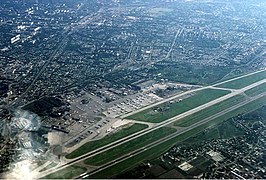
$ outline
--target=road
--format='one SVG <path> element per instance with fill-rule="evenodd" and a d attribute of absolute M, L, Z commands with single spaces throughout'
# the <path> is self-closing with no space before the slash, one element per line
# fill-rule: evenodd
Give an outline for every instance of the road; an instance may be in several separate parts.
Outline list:
<path fill-rule="evenodd" d="M 32 81 L 25 91 L 25 92 L 22 93 L 22 95 L 12 102 L 10 104 L 8 107 L 13 106 L 11 107 L 19 106 L 21 102 L 25 97 L 30 90 L 34 87 L 34 85 L 39 78 L 40 77 L 51 62 L 62 53 L 63 49 L 66 47 L 68 40 L 69 36 L 73 31 L 77 31 L 78 27 L 83 26 L 86 24 L 90 23 L 95 15 L 95 14 L 91 15 L 86 16 L 77 22 L 69 25 L 65 27 L 62 33 L 63 37 L 59 44 L 58 43 L 57 47 L 52 53 L 48 60 L 44 62 L 44 63 L 37 74 L 33 79 Z M 100 8 L 98 12 L 102 10 Z M 78 7 L 77 12 L 79 9 Z"/>
<path fill-rule="evenodd" d="M 174 45 L 175 47 L 176 40 L 179 34 L 181 34 L 183 31 L 183 29 L 180 30 L 180 28 L 176 33 L 173 41 L 170 49 L 165 58 L 161 60 L 163 60 L 169 58 L 173 50 Z"/>
<path fill-rule="evenodd" d="M 66 46 L 68 37 L 66 35 L 58 46 L 53 52 L 49 59 L 46 61 L 45 62 L 42 66 L 38 73 L 34 78 L 31 83 L 22 95 L 11 103 L 10 105 L 13 107 L 17 105 L 18 106 L 23 99 L 24 99 L 27 94 L 33 87 L 35 83 L 39 78 L 42 74 L 46 68 L 60 53 L 58 53 L 61 48 L 61 50 Z"/>
<path fill-rule="evenodd" d="M 130 141 L 144 135 L 162 127 L 166 126 L 178 120 L 183 118 L 200 111 L 213 105 L 240 94 L 246 91 L 262 84 L 266 82 L 266 79 L 259 81 L 241 89 L 235 90 L 231 92 L 231 93 L 221 97 L 202 105 L 183 113 L 178 115 L 163 122 L 159 123 L 155 126 L 151 128 L 143 130 L 131 135 L 114 142 L 97 149 L 81 156 L 77 158 L 69 160 L 69 162 L 64 163 L 60 166 L 56 168 L 50 169 L 49 170 L 39 174 L 37 178 L 42 177 L 59 170 L 77 163 L 83 161 L 88 158 L 104 152 L 108 150 L 113 148 Z M 234 80 L 254 74 L 258 72 L 264 71 L 266 70 L 263 70 L 252 73 L 229 80 L 209 86 L 189 91 L 169 98 L 154 104 L 141 109 L 134 112 L 134 114 L 149 108 L 160 104 L 171 100 L 183 95 L 186 94 L 204 89 L 210 88 L 216 86 L 220 84 Z M 128 116 L 129 114 L 125 115 Z"/>

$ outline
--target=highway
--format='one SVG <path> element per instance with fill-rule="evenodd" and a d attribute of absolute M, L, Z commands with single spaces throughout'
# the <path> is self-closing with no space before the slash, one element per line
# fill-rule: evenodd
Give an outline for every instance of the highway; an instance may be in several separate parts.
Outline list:
<path fill-rule="evenodd" d="M 36 178 L 42 177 L 59 170 L 77 163 L 83 161 L 88 158 L 104 152 L 108 150 L 130 141 L 144 135 L 162 127 L 166 126 L 178 120 L 200 111 L 213 105 L 240 94 L 248 90 L 253 88 L 266 82 L 266 79 L 259 81 L 241 89 L 235 90 L 234 89 L 231 93 L 221 97 L 202 105 L 190 110 L 176 116 L 158 124 L 151 128 L 143 130 L 131 135 L 114 142 L 102 147 L 74 159 L 70 159 L 69 162 L 64 163 L 62 164 L 58 167 L 51 169 L 50 169 L 39 174 Z M 266 70 L 263 70 L 259 71 L 242 76 L 218 83 L 211 86 L 208 86 L 201 88 L 193 90 L 177 95 L 161 101 L 150 106 L 145 107 L 132 113 L 133 114 L 144 110 L 149 108 L 171 100 L 183 95 L 186 94 L 204 89 L 211 88 L 220 84 L 238 79 L 244 77 L 254 74 L 258 72 L 264 71 Z M 128 114 L 124 116 L 121 116 L 121 118 L 128 116 L 130 114 Z M 191 129 L 195 128 L 194 125 L 190 127 Z M 199 122 L 203 122 L 205 121 L 201 121 Z"/>

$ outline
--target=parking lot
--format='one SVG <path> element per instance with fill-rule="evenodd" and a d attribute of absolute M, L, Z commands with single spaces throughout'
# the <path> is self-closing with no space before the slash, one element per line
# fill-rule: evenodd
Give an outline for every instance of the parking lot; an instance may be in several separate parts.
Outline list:
<path fill-rule="evenodd" d="M 123 100 L 122 102 L 115 104 L 111 107 L 106 110 L 108 111 L 102 112 L 108 117 L 110 117 L 115 118 L 120 116 L 121 115 L 128 113 L 146 106 L 158 101 L 159 101 L 164 98 L 162 98 L 152 93 L 143 93 L 139 94 L 134 97 L 128 98 Z"/>

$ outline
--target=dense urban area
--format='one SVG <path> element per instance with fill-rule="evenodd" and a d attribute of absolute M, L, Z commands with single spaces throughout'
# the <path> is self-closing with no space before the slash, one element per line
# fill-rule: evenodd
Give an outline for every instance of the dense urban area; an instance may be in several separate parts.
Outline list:
<path fill-rule="evenodd" d="M 191 178 L 262 179 L 266 178 L 265 136 L 266 130 L 266 28 L 266 2 L 262 0 L 147 0 L 143 1 L 137 0 L 5 0 L 0 3 L 0 170 L 0 178 L 17 179 L 32 179 L 45 178 L 49 179 L 96 178 Z"/>

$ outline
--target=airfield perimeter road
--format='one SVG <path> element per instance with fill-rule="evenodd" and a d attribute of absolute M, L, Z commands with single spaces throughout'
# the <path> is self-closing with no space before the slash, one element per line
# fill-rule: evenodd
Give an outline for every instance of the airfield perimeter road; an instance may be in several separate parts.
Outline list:
<path fill-rule="evenodd" d="M 213 88 L 222 89 L 218 87 L 214 87 L 234 80 L 235 80 L 255 74 L 261 72 L 266 71 L 265 69 L 263 70 L 262 70 L 254 72 L 244 75 L 231 79 L 220 82 L 213 85 L 207 86 L 200 88 L 184 92 L 185 93 L 178 94 L 173 96 L 166 99 L 164 99 L 158 102 L 148 106 L 142 108 L 132 112 L 126 114 L 119 117 L 123 119 L 124 118 L 137 113 L 153 107 L 157 106 L 166 102 L 168 102 L 172 100 L 176 99 L 187 94 L 203 90 L 204 89 Z M 225 88 L 223 89 L 228 90 L 230 89 Z M 231 89 L 233 91 L 236 89 Z"/>
<path fill-rule="evenodd" d="M 196 123 L 175 133 L 167 136 L 158 140 L 143 147 L 131 152 L 103 165 L 96 169 L 92 171 L 87 173 L 83 173 L 82 176 L 78 176 L 77 178 L 79 179 L 81 178 L 85 178 L 92 175 L 97 173 L 114 165 L 118 163 L 128 159 L 141 153 L 147 150 L 165 142 L 178 136 L 189 131 L 206 123 L 219 117 L 223 115 L 239 108 L 266 95 L 266 93 L 263 93 L 244 101 L 232 107 L 215 114 Z"/>
<path fill-rule="evenodd" d="M 62 163 L 59 167 L 52 168 L 36 175 L 36 179 L 37 178 L 43 177 L 51 173 L 55 172 L 64 168 L 85 160 L 86 159 L 95 155 L 100 154 L 108 150 L 130 141 L 155 130 L 170 124 L 178 120 L 197 112 L 223 101 L 232 97 L 240 94 L 248 90 L 253 88 L 266 82 L 266 79 L 263 80 L 259 81 L 243 88 L 242 89 L 234 90 L 233 89 L 231 93 L 221 97 L 202 105 L 190 110 L 169 119 L 157 124 L 156 126 L 143 130 L 131 135 L 114 142 L 97 149 L 81 156 L 74 159 L 70 159 L 69 162 Z M 260 72 L 264 71 L 266 70 L 263 70 L 255 72 L 245 75 L 225 81 L 209 86 L 189 91 L 169 98 L 161 101 L 150 106 L 145 107 L 141 109 L 128 114 L 123 116 L 120 117 L 123 118 L 136 113 L 152 107 L 177 98 L 183 95 L 205 89 L 211 88 L 215 88 L 214 86 L 220 85 L 220 84 L 235 80 L 244 77 Z M 191 129 L 195 128 L 194 125 Z"/>

